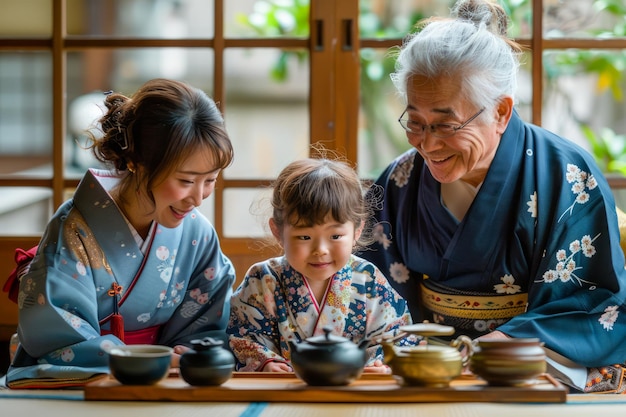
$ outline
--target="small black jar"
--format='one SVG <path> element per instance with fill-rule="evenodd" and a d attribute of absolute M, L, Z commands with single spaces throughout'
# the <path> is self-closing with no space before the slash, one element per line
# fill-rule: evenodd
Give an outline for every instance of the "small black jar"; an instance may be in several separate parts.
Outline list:
<path fill-rule="evenodd" d="M 195 386 L 218 386 L 230 379 L 234 370 L 235 360 L 231 352 L 222 346 L 224 342 L 210 337 L 190 341 L 193 348 L 182 354 L 180 360 L 180 376 L 189 384 Z"/>

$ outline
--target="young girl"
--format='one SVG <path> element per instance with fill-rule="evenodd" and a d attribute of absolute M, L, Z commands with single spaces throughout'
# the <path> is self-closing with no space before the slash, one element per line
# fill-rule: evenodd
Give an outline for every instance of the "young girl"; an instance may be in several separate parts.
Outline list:
<path fill-rule="evenodd" d="M 269 221 L 270 230 L 285 252 L 283 256 L 266 260 L 251 267 L 231 299 L 231 315 L 227 331 L 230 336 L 230 345 L 238 361 L 237 369 L 241 371 L 264 371 L 291 372 L 288 340 L 300 342 L 312 336 L 322 334 L 324 326 L 331 326 L 334 334 L 343 336 L 357 343 L 364 339 L 372 340 L 395 334 L 399 326 L 410 324 L 410 318 L 405 301 L 391 288 L 386 279 L 374 265 L 351 254 L 355 248 L 365 243 L 364 227 L 370 215 L 364 200 L 360 181 L 355 171 L 346 163 L 325 159 L 304 159 L 293 162 L 282 171 L 275 183 L 272 200 L 273 214 Z M 375 372 L 387 372 L 380 344 L 368 347 L 369 359 L 364 370 Z"/>

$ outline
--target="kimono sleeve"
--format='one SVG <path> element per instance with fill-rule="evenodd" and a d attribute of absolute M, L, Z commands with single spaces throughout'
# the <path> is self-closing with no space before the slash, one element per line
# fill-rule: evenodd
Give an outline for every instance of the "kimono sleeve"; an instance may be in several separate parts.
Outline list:
<path fill-rule="evenodd" d="M 280 335 L 278 331 L 278 319 L 276 315 L 277 307 L 275 299 L 276 281 L 260 263 L 250 268 L 243 281 L 233 295 L 231 303 L 231 312 L 228 330 L 230 346 L 237 360 L 236 369 L 240 371 L 259 371 L 269 361 L 288 362 L 281 354 L 280 341 Z"/>
<path fill-rule="evenodd" d="M 63 239 L 63 235 L 54 231 L 62 229 L 62 225 L 57 229 L 58 224 L 53 220 L 39 246 L 37 254 L 31 263 L 29 271 L 21 280 L 18 301 L 20 312 L 18 332 L 21 347 L 27 355 L 43 363 L 54 365 L 84 367 L 101 367 L 106 372 L 108 365 L 108 356 L 104 354 L 107 349 L 122 342 L 113 335 L 101 336 L 98 315 L 97 300 L 102 289 L 96 286 L 94 274 L 106 274 L 106 266 L 94 264 L 86 254 L 90 251 L 78 241 L 69 243 Z"/>
<path fill-rule="evenodd" d="M 623 347 L 626 343 L 626 273 L 624 269 L 624 257 L 619 244 L 619 231 L 614 204 L 607 184 L 603 180 L 598 181 L 583 168 L 570 164 L 567 169 L 574 184 L 571 188 L 573 196 L 569 191 L 561 194 L 561 200 L 553 213 L 542 210 L 541 201 L 543 194 L 538 193 L 538 221 L 541 226 L 541 216 L 549 216 L 556 219 L 555 225 L 547 236 L 543 259 L 535 275 L 529 293 L 529 303 L 527 312 L 514 318 L 498 329 L 514 337 L 539 337 L 548 348 L 583 366 L 594 367 L 623 363 L 625 358 Z"/>
<path fill-rule="evenodd" d="M 363 270 L 371 279 L 370 291 L 367 295 L 367 309 L 368 313 L 366 334 L 366 338 L 370 340 L 381 340 L 385 338 L 392 338 L 396 336 L 400 333 L 399 327 L 413 323 L 406 302 L 391 286 L 380 270 L 373 265 L 368 263 Z M 368 349 L 369 359 L 367 365 L 371 365 L 377 359 L 383 360 L 384 358 L 382 347 L 379 343 L 373 343 Z M 396 344 L 401 345 L 413 345 L 414 341 L 406 338 L 401 340 Z"/>

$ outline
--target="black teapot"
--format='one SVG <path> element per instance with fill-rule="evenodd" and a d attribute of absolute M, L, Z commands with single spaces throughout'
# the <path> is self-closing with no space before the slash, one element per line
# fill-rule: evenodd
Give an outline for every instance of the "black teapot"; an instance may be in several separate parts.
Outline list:
<path fill-rule="evenodd" d="M 296 344 L 292 340 L 288 341 L 291 353 L 291 364 L 296 376 L 308 384 L 314 386 L 336 386 L 347 385 L 359 378 L 363 371 L 368 358 L 366 350 L 370 344 L 370 340 L 363 340 L 358 345 L 346 338 L 331 334 L 332 328 L 327 326 L 323 328 L 324 335 L 307 338 L 305 341 Z"/>
<path fill-rule="evenodd" d="M 235 362 L 234 357 L 230 351 L 222 347 L 223 341 L 209 337 L 190 341 L 192 348 L 180 356 L 180 376 L 189 384 L 195 386 L 217 386 L 223 384 L 231 377 L 234 370 Z"/>

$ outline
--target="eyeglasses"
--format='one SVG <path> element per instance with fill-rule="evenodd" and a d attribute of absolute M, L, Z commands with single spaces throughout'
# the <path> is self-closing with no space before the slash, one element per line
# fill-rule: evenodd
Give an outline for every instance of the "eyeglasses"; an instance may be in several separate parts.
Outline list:
<path fill-rule="evenodd" d="M 407 118 L 403 118 L 407 111 L 406 108 L 398 120 L 401 126 L 408 132 L 416 135 L 423 136 L 428 128 L 429 133 L 435 137 L 444 138 L 452 136 L 458 131 L 462 129 L 479 116 L 486 108 L 483 108 L 459 126 L 445 123 L 425 125 L 411 120 Z"/>

